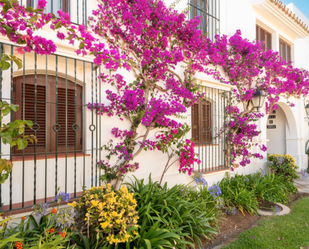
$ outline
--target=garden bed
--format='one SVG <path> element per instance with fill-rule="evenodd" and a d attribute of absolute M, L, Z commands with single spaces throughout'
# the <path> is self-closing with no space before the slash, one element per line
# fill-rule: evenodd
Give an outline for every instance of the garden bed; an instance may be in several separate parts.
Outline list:
<path fill-rule="evenodd" d="M 230 243 L 231 241 L 235 240 L 240 233 L 249 229 L 255 226 L 256 222 L 260 220 L 263 216 L 251 215 L 246 212 L 245 216 L 238 210 L 235 215 L 231 215 L 223 214 L 222 219 L 220 223 L 220 233 L 212 240 L 208 240 L 204 241 L 202 249 L 210 249 L 218 245 L 222 244 L 226 245 Z M 291 196 L 291 201 L 287 205 L 290 207 L 292 203 L 298 200 L 303 197 L 309 197 L 309 194 L 303 194 L 297 193 Z"/>

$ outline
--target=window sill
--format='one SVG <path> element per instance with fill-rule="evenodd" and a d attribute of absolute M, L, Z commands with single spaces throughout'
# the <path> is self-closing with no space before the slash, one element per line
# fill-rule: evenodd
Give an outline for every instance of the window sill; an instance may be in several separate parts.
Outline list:
<path fill-rule="evenodd" d="M 24 155 L 26 156 L 19 155 L 15 155 L 11 157 L 13 162 L 23 161 L 33 161 L 34 159 L 34 155 Z M 44 154 L 40 154 L 36 155 L 36 160 L 54 159 L 56 158 L 56 154 L 54 153 L 50 153 L 46 155 Z M 65 157 L 69 158 L 73 158 L 75 157 L 75 153 L 73 152 L 67 153 L 67 154 L 63 152 L 59 152 L 57 155 L 57 158 L 65 158 Z M 92 154 L 85 154 L 82 152 L 76 152 L 76 157 L 90 156 Z"/>

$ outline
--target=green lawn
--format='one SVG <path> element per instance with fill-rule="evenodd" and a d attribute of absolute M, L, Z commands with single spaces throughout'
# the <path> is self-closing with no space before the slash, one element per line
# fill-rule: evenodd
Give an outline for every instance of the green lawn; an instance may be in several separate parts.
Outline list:
<path fill-rule="evenodd" d="M 273 249 L 277 248 L 298 249 L 305 249 L 309 248 L 309 198 L 303 198 L 292 205 L 292 210 L 291 214 L 282 216 L 273 216 L 270 218 L 265 218 L 258 222 L 257 226 L 240 234 L 237 240 L 225 247 L 222 248 L 227 249 L 235 248 L 240 249 L 266 249 L 270 248 Z"/>

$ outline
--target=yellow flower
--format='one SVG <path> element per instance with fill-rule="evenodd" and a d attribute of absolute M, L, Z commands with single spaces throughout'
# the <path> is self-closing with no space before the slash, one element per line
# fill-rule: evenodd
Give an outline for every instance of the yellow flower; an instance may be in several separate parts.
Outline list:
<path fill-rule="evenodd" d="M 92 200 L 91 203 L 94 207 L 98 206 L 98 201 Z"/>
<path fill-rule="evenodd" d="M 99 211 L 100 210 L 104 210 L 103 209 L 105 205 L 105 203 L 100 202 L 98 206 Z"/>
<path fill-rule="evenodd" d="M 104 229 L 110 224 L 107 222 L 102 222 L 104 223 L 100 223 L 102 229 Z"/>
<path fill-rule="evenodd" d="M 69 206 L 75 207 L 76 205 L 76 201 L 75 201 L 71 203 L 68 203 Z"/>

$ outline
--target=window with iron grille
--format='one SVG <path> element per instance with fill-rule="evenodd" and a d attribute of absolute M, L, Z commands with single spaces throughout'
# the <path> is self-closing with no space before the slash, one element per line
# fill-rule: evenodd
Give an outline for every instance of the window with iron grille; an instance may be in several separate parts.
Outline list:
<path fill-rule="evenodd" d="M 194 104 L 191 109 L 192 115 L 191 114 L 192 120 L 191 119 L 192 125 L 192 138 L 194 138 L 194 141 L 195 145 L 201 145 L 208 144 L 212 142 L 212 125 L 211 121 L 212 113 L 212 106 L 210 102 L 205 100 L 203 100 L 198 103 Z"/>
<path fill-rule="evenodd" d="M 61 10 L 68 13 L 69 11 L 69 0 L 61 0 L 63 1 L 58 0 L 54 0 L 52 1 L 48 1 L 46 5 L 46 12 L 48 13 L 52 13 L 56 14 L 58 10 L 62 9 Z M 27 0 L 27 6 L 30 6 L 34 8 L 37 6 L 38 2 L 38 0 Z"/>
<path fill-rule="evenodd" d="M 263 46 L 264 49 L 272 49 L 272 37 L 271 33 L 260 27 L 261 26 L 256 25 L 256 40 L 264 43 Z"/>
<path fill-rule="evenodd" d="M 198 16 L 202 17 L 200 18 L 201 21 L 199 26 L 198 29 L 200 29 L 204 35 L 208 35 L 206 36 L 213 40 L 214 40 L 215 35 L 220 33 L 219 21 L 220 7 L 220 1 L 218 0 L 189 0 L 189 7 L 190 9 L 189 14 L 189 18 L 192 19 Z"/>
<path fill-rule="evenodd" d="M 14 115 L 14 119 L 20 119 L 31 120 L 34 124 L 33 129 L 25 128 L 25 135 L 30 134 L 35 134 L 37 139 L 36 150 L 38 153 L 48 151 L 46 152 L 65 151 L 81 151 L 82 147 L 82 87 L 62 78 L 58 77 L 56 89 L 56 77 L 48 75 L 46 82 L 46 75 L 37 75 L 36 85 L 34 75 L 28 75 L 24 77 L 22 76 L 14 78 L 14 86 L 13 90 L 14 96 L 14 103 L 20 106 L 19 110 Z M 34 144 L 29 144 L 25 150 L 25 153 L 34 153 Z M 22 153 L 21 151 L 15 150 L 14 154 Z M 37 130 L 36 134 L 33 130 Z"/>
<path fill-rule="evenodd" d="M 290 45 L 281 39 L 279 39 L 279 55 L 281 56 L 283 60 L 287 62 L 291 61 L 291 45 Z"/>

